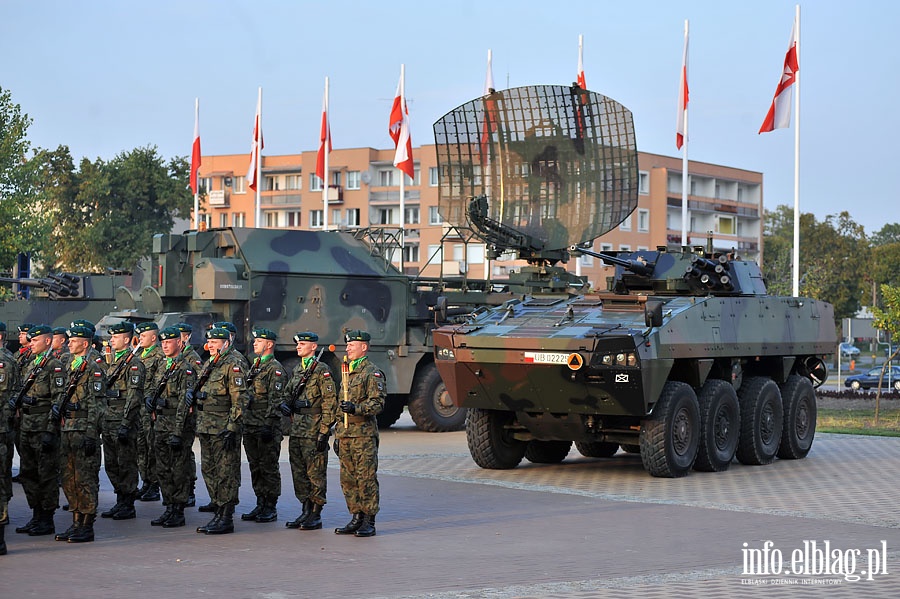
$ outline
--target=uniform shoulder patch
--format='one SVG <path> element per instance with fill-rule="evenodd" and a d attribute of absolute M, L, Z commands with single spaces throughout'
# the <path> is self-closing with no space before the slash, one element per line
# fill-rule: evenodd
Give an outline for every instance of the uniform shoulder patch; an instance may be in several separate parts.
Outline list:
<path fill-rule="evenodd" d="M 186 369 L 185 373 L 189 375 L 193 374 L 193 371 L 190 369 Z"/>
<path fill-rule="evenodd" d="M 95 376 L 93 377 L 98 377 L 98 378 L 102 376 L 102 373 L 98 371 L 94 371 L 93 375 Z"/>
<path fill-rule="evenodd" d="M 326 378 L 330 378 L 331 377 L 331 373 L 328 371 L 326 371 L 321 374 Z"/>
<path fill-rule="evenodd" d="M 384 375 L 379 371 L 375 371 L 373 374 L 374 376 L 379 377 L 383 377 Z"/>
<path fill-rule="evenodd" d="M 138 369 L 138 367 L 136 366 L 131 366 L 131 370 L 133 371 L 137 371 Z"/>
<path fill-rule="evenodd" d="M 282 371 L 277 369 L 275 371 L 275 376 L 282 376 Z"/>
<path fill-rule="evenodd" d="M 241 371 L 240 367 L 236 366 L 233 366 L 232 370 L 236 373 Z"/>
<path fill-rule="evenodd" d="M 62 368 L 60 367 L 55 367 L 54 370 L 54 372 L 62 372 Z"/>

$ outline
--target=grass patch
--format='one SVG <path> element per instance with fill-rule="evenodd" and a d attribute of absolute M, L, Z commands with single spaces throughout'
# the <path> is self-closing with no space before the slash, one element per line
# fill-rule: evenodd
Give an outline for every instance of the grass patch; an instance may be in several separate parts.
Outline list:
<path fill-rule="evenodd" d="M 879 424 L 875 426 L 874 412 L 873 408 L 818 409 L 816 431 L 826 433 L 860 434 L 864 435 L 900 437 L 900 409 L 881 409 L 879 415 Z"/>

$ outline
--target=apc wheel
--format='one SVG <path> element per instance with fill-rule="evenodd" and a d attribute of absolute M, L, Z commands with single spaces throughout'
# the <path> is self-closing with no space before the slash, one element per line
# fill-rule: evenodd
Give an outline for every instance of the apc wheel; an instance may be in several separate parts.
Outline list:
<path fill-rule="evenodd" d="M 379 429 L 386 429 L 392 426 L 401 417 L 405 404 L 406 396 L 402 395 L 391 394 L 387 396 L 383 410 L 380 414 L 376 415 L 376 421 Z"/>
<path fill-rule="evenodd" d="M 626 453 L 633 454 L 640 454 L 640 444 L 622 444 L 621 446 L 622 450 Z"/>
<path fill-rule="evenodd" d="M 652 476 L 671 478 L 685 476 L 694 464 L 698 451 L 700 435 L 700 422 L 698 400 L 692 388 L 684 382 L 670 381 L 665 385 L 651 417 L 642 421 L 640 436 L 641 457 L 644 467 Z"/>
<path fill-rule="evenodd" d="M 619 447 L 618 444 L 609 442 L 575 442 L 576 449 L 585 457 L 606 458 L 611 457 L 617 453 Z"/>
<path fill-rule="evenodd" d="M 737 395 L 732 385 L 726 381 L 717 379 L 709 379 L 704 385 L 698 397 L 700 416 L 700 440 L 698 454 L 694 469 L 699 471 L 716 472 L 727 470 L 736 452 L 740 434 L 740 411 Z"/>
<path fill-rule="evenodd" d="M 476 464 L 485 469 L 508 469 L 515 468 L 521 461 L 526 451 L 527 443 L 513 438 L 511 431 L 507 427 L 514 421 L 514 413 L 510 412 L 471 408 L 467 410 L 466 425 L 466 437 L 470 453 Z"/>
<path fill-rule="evenodd" d="M 811 448 L 814 439 L 817 417 L 817 406 L 815 392 L 811 383 L 807 378 L 797 375 L 791 375 L 786 382 L 780 389 L 783 401 L 784 413 L 784 419 L 780 445 L 776 456 L 783 459 L 802 459 L 807 455 Z"/>
<path fill-rule="evenodd" d="M 753 377 L 745 380 L 740 389 L 739 398 L 741 413 L 741 431 L 739 444 L 736 454 L 739 461 L 744 464 L 751 465 L 769 464 L 774 460 L 780 445 L 783 427 L 783 408 L 781 394 L 775 382 L 766 377 Z"/>
<path fill-rule="evenodd" d="M 410 397 L 408 409 L 413 420 L 419 429 L 428 432 L 444 432 L 460 430 L 465 426 L 466 418 L 466 409 L 455 406 L 434 364 L 428 364 L 417 376 Z"/>
<path fill-rule="evenodd" d="M 537 440 L 533 440 L 528 442 L 525 450 L 524 457 L 532 463 L 545 464 L 552 464 L 562 462 L 568 454 L 571 448 L 572 442 L 553 440 L 549 441 Z"/>
<path fill-rule="evenodd" d="M 851 389 L 855 390 L 859 390 L 861 386 L 861 385 L 859 381 L 855 380 L 851 382 L 850 387 Z"/>

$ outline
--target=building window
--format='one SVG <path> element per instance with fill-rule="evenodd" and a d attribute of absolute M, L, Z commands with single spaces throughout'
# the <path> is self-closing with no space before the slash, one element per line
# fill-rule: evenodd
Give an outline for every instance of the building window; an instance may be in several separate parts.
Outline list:
<path fill-rule="evenodd" d="M 395 185 L 395 169 L 384 169 L 378 171 L 378 177 L 379 185 L 383 187 L 390 187 Z"/>
<path fill-rule="evenodd" d="M 285 190 L 300 190 L 302 187 L 302 175 L 287 175 L 285 178 Z"/>
<path fill-rule="evenodd" d="M 469 244 L 467 247 L 467 255 L 466 260 L 468 264 L 483 264 L 485 260 L 485 246 L 482 244 Z"/>
<path fill-rule="evenodd" d="M 198 194 L 202 194 L 207 193 L 212 190 L 212 177 L 199 177 L 198 180 Z"/>
<path fill-rule="evenodd" d="M 309 185 L 311 191 L 322 191 L 322 180 L 315 173 L 311 173 L 310 176 L 310 187 Z"/>
<path fill-rule="evenodd" d="M 347 189 L 354 190 L 360 189 L 360 171 L 347 171 Z"/>
<path fill-rule="evenodd" d="M 608 243 L 601 243 L 601 246 L 600 251 L 603 252 L 609 252 L 613 250 L 613 248 L 612 244 Z"/>
<path fill-rule="evenodd" d="M 429 167 L 429 186 L 433 187 L 437 187 L 439 184 L 439 171 L 437 167 Z"/>
<path fill-rule="evenodd" d="M 289 228 L 299 228 L 301 225 L 301 211 L 287 211 L 285 215 L 286 217 L 286 221 L 285 226 Z"/>
<path fill-rule="evenodd" d="M 620 244 L 619 249 L 619 251 L 626 252 L 630 252 L 632 247 L 628 244 Z"/>
<path fill-rule="evenodd" d="M 323 228 L 323 210 L 311 210 L 309 214 L 309 223 L 310 228 Z"/>
<path fill-rule="evenodd" d="M 342 175 L 341 171 L 331 171 L 331 181 L 330 185 L 337 186 L 341 186 Z"/>
<path fill-rule="evenodd" d="M 649 172 L 640 171 L 639 174 L 639 186 L 638 190 L 640 194 L 647 195 L 650 193 L 650 189 Z"/>
<path fill-rule="evenodd" d="M 232 213 L 232 226 L 237 227 L 246 227 L 246 214 L 242 212 L 240 213 Z"/>
<path fill-rule="evenodd" d="M 393 209 L 387 208 L 378 209 L 378 219 L 377 223 L 381 225 L 388 225 L 393 224 L 393 213 L 394 213 Z"/>
<path fill-rule="evenodd" d="M 404 209 L 405 217 L 405 224 L 419 224 L 419 217 L 420 213 L 418 207 L 408 207 Z"/>
<path fill-rule="evenodd" d="M 428 254 L 426 258 L 430 264 L 440 264 L 443 260 L 443 253 L 441 244 L 428 245 Z"/>
<path fill-rule="evenodd" d="M 649 210 L 645 209 L 638 209 L 638 232 L 649 232 Z"/>
<path fill-rule="evenodd" d="M 623 231 L 632 231 L 632 214 L 630 214 L 619 224 L 619 229 Z"/>
<path fill-rule="evenodd" d="M 735 235 L 735 218 L 728 216 L 721 216 L 721 215 L 717 217 L 717 231 L 719 234 L 730 235 Z"/>
<path fill-rule="evenodd" d="M 429 206 L 429 225 L 441 225 L 443 221 L 441 217 L 437 206 Z"/>
<path fill-rule="evenodd" d="M 360 209 L 347 209 L 346 214 L 347 226 L 355 227 L 360 225 Z"/>
<path fill-rule="evenodd" d="M 279 191 L 280 182 L 280 178 L 277 176 L 265 176 L 263 190 L 266 191 Z"/>
<path fill-rule="evenodd" d="M 588 255 L 583 253 L 579 258 L 579 262 L 582 267 L 593 267 L 593 256 Z"/>
<path fill-rule="evenodd" d="M 201 230 L 212 228 L 212 215 L 203 213 L 200 217 L 200 226 Z"/>
<path fill-rule="evenodd" d="M 341 208 L 332 208 L 330 214 L 329 219 L 330 217 L 329 225 L 342 226 L 341 215 Z"/>
<path fill-rule="evenodd" d="M 233 176 L 232 179 L 232 189 L 233 193 L 238 194 L 242 194 L 246 193 L 246 176 Z"/>
<path fill-rule="evenodd" d="M 403 250 L 403 259 L 406 263 L 419 261 L 419 245 L 404 245 Z"/>
<path fill-rule="evenodd" d="M 264 213 L 265 215 L 265 219 L 266 227 L 273 228 L 279 227 L 279 213 L 276 211 L 268 211 Z"/>
<path fill-rule="evenodd" d="M 228 214 L 224 212 L 219 214 L 219 226 L 220 228 L 224 228 L 228 226 Z"/>

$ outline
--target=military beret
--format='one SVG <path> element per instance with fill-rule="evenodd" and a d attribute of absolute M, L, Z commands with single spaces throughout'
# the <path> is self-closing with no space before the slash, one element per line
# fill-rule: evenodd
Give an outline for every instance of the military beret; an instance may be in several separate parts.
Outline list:
<path fill-rule="evenodd" d="M 96 326 L 91 321 L 83 319 L 79 319 L 71 322 L 70 325 L 70 329 L 74 327 L 83 327 L 91 329 L 92 331 L 96 331 Z"/>
<path fill-rule="evenodd" d="M 56 327 L 52 329 L 52 334 L 55 335 L 64 335 L 68 337 L 68 330 L 64 327 Z"/>
<path fill-rule="evenodd" d="M 90 328 L 85 326 L 72 326 L 68 331 L 68 336 L 71 338 L 81 338 L 91 340 L 93 340 L 94 335 L 94 331 Z"/>
<path fill-rule="evenodd" d="M 206 332 L 206 339 L 222 339 L 229 340 L 231 333 L 227 329 L 220 327 L 214 327 Z"/>
<path fill-rule="evenodd" d="M 227 330 L 233 334 L 237 334 L 237 330 L 236 326 L 232 323 L 227 321 L 221 321 L 213 323 L 213 328 L 223 328 Z"/>
<path fill-rule="evenodd" d="M 139 323 L 135 325 L 134 330 L 137 333 L 142 333 L 146 331 L 158 331 L 159 329 L 158 325 L 154 322 L 150 321 L 151 322 L 145 322 Z"/>
<path fill-rule="evenodd" d="M 317 334 L 313 332 L 307 331 L 305 332 L 299 332 L 292 337 L 295 342 L 307 341 L 305 342 L 317 342 L 319 338 Z"/>
<path fill-rule="evenodd" d="M 357 341 L 368 342 L 371 340 L 371 336 L 366 331 L 360 330 L 350 330 L 345 333 L 345 342 Z"/>
<path fill-rule="evenodd" d="M 182 322 L 177 324 L 173 326 L 181 333 L 193 333 L 193 326 L 188 323 Z"/>
<path fill-rule="evenodd" d="M 29 332 L 31 328 L 35 327 L 36 325 L 32 323 L 23 323 L 17 326 L 17 328 L 19 333 L 25 333 Z"/>
<path fill-rule="evenodd" d="M 41 324 L 42 325 L 31 325 L 28 331 L 28 338 L 31 339 L 41 335 L 52 334 L 52 329 L 50 326 Z"/>
<path fill-rule="evenodd" d="M 117 334 L 126 333 L 131 334 L 134 332 L 135 328 L 134 324 L 127 321 L 123 321 L 109 326 L 108 330 L 110 334 Z"/>
<path fill-rule="evenodd" d="M 275 341 L 277 340 L 277 334 L 273 331 L 269 329 L 262 328 L 252 330 L 252 335 L 254 339 L 258 338 Z"/>
<path fill-rule="evenodd" d="M 169 326 L 171 327 L 166 327 L 159 331 L 159 337 L 161 340 L 174 339 L 180 339 L 180 332 L 177 327 L 173 326 Z"/>

